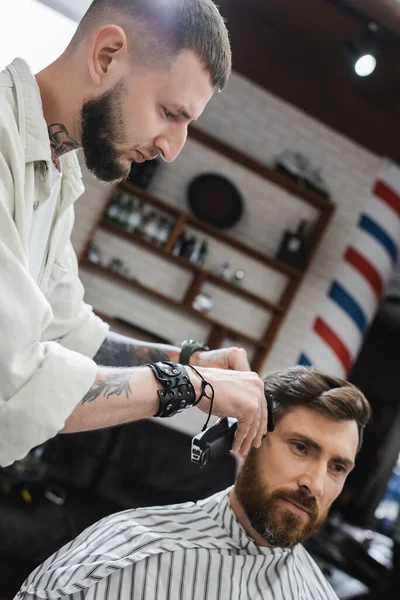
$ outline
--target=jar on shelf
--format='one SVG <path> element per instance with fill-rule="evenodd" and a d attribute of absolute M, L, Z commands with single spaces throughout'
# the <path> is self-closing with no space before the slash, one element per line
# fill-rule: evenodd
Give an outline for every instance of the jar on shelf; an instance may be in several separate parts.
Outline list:
<path fill-rule="evenodd" d="M 212 310 L 213 306 L 213 300 L 210 294 L 206 292 L 200 291 L 197 295 L 193 300 L 192 307 L 196 310 L 203 313 L 208 313 Z"/>
<path fill-rule="evenodd" d="M 231 277 L 231 272 L 230 263 L 226 261 L 220 265 L 217 269 L 217 275 L 219 275 L 222 279 L 229 280 Z"/>
<path fill-rule="evenodd" d="M 238 269 L 234 274 L 232 277 L 231 282 L 236 285 L 241 285 L 243 282 L 244 276 L 244 272 L 242 269 Z"/>

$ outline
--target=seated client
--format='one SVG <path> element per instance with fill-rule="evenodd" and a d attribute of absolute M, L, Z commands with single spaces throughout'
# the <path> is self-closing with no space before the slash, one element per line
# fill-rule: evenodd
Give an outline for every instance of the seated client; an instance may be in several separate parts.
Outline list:
<path fill-rule="evenodd" d="M 36 569 L 25 582 L 16 598 L 20 600 L 52 599 L 89 600 L 209 600 L 262 599 L 285 600 L 335 600 L 336 595 L 313 560 L 302 545 L 303 540 L 315 532 L 326 519 L 330 506 L 340 493 L 362 443 L 363 430 L 370 417 L 370 407 L 364 395 L 350 383 L 307 367 L 293 367 L 264 377 L 266 393 L 274 402 L 275 430 L 265 437 L 260 448 L 251 448 L 234 486 L 196 503 L 128 510 L 105 518 L 87 529 Z"/>

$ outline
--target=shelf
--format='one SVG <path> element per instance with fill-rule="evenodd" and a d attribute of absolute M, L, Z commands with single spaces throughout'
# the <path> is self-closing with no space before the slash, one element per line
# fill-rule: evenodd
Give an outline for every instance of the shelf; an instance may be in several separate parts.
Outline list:
<path fill-rule="evenodd" d="M 172 205 L 168 204 L 164 201 L 156 197 L 150 193 L 146 190 L 140 187 L 129 181 L 124 181 L 120 183 L 119 182 L 118 187 L 127 191 L 139 197 L 145 201 L 150 203 L 162 210 L 176 217 L 181 215 L 183 211 L 176 207 Z"/>
<path fill-rule="evenodd" d="M 157 198 L 141 188 L 130 182 L 119 183 L 119 187 L 150 203 L 164 211 L 177 216 L 184 214 L 187 225 L 192 226 L 210 235 L 252 258 L 268 266 L 278 272 L 295 279 L 300 279 L 304 273 L 276 259 L 269 257 L 238 240 L 216 228 L 207 224 L 193 216 L 189 215 Z"/>
<path fill-rule="evenodd" d="M 80 263 L 83 267 L 118 282 L 126 287 L 139 290 L 162 303 L 196 319 L 210 324 L 207 342 L 211 348 L 220 348 L 231 334 L 238 337 L 238 343 L 246 341 L 256 349 L 250 366 L 255 372 L 260 372 L 262 365 L 271 349 L 289 309 L 297 293 L 307 269 L 298 270 L 249 246 L 235 237 L 207 224 L 177 207 L 157 197 L 129 181 L 118 184 L 118 188 L 126 191 L 148 203 L 171 217 L 174 222 L 168 239 L 164 247 L 159 247 L 139 234 L 129 232 L 121 226 L 106 218 L 104 213 L 98 220 L 90 233 L 80 258 Z M 142 246 L 147 250 L 192 272 L 191 280 L 186 288 L 182 292 L 182 300 L 177 300 L 139 281 L 120 274 L 106 267 L 91 263 L 85 258 L 88 250 L 98 227 L 104 229 L 131 243 Z M 275 304 L 246 289 L 220 277 L 215 273 L 182 257 L 174 257 L 172 250 L 182 231 L 192 229 L 224 244 L 242 255 L 250 258 L 282 275 L 283 288 Z M 291 196 L 311 205 L 318 214 L 315 221 L 309 254 L 308 266 L 315 256 L 318 247 L 332 217 L 335 208 L 330 199 L 325 199 L 306 187 L 304 183 L 296 181 L 206 133 L 191 126 L 188 136 L 193 140 L 220 154 L 256 175 L 286 191 Z M 213 284 L 249 302 L 249 311 L 255 304 L 270 313 L 268 321 L 257 339 L 217 321 L 207 314 L 195 310 L 192 306 L 193 300 L 206 283 Z M 117 191 L 113 188 L 109 201 L 111 203 Z M 239 312 L 246 311 L 244 306 Z"/>
<path fill-rule="evenodd" d="M 226 331 L 254 345 L 258 348 L 266 348 L 267 344 L 229 326 L 211 317 L 207 314 L 198 311 L 191 307 L 184 304 L 180 301 L 170 297 L 148 286 L 141 283 L 137 280 L 121 274 L 107 267 L 85 260 L 81 263 L 81 267 L 86 268 L 94 272 L 100 273 L 119 282 L 152 295 L 165 302 L 169 303 L 190 315 L 200 319 Z"/>
<path fill-rule="evenodd" d="M 206 279 L 220 287 L 225 289 L 254 303 L 269 311 L 276 313 L 284 313 L 284 307 L 274 304 L 241 287 L 221 278 L 217 275 L 183 257 L 177 257 L 167 250 L 152 243 L 139 234 L 134 232 L 129 232 L 122 226 L 112 221 L 105 216 L 100 223 L 100 227 L 117 235 L 126 239 L 130 242 L 136 243 L 154 253 L 162 256 L 170 261 L 180 265 L 194 272 L 204 274 Z"/>
<path fill-rule="evenodd" d="M 321 210 L 327 209 L 328 210 L 332 209 L 333 205 L 330 200 L 320 196 L 306 187 L 306 185 L 291 179 L 283 174 L 243 153 L 222 141 L 203 131 L 192 126 L 189 129 L 189 138 L 194 140 L 223 155 L 227 158 L 244 167 L 284 189 L 290 193 L 301 198 L 308 203 Z"/>

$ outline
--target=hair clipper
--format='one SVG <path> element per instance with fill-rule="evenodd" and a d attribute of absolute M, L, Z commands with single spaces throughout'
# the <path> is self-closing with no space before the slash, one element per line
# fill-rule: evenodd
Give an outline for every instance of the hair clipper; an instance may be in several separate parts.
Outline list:
<path fill-rule="evenodd" d="M 211 462 L 221 458 L 231 450 L 237 426 L 237 420 L 234 418 L 226 417 L 217 421 L 216 424 L 201 432 L 192 439 L 191 452 L 191 461 L 201 467 L 207 466 Z M 268 431 L 272 432 L 274 429 L 272 398 L 266 394 L 266 398 L 268 410 Z"/>

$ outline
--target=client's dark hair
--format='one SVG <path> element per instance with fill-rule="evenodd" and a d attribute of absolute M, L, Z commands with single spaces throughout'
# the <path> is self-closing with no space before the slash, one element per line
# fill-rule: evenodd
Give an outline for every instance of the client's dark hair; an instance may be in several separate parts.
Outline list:
<path fill-rule="evenodd" d="M 340 378 L 326 374 L 312 367 L 295 366 L 288 369 L 267 374 L 263 376 L 266 394 L 270 396 L 273 401 L 275 422 L 277 422 L 295 406 L 304 406 L 321 413 L 327 417 L 338 421 L 353 420 L 357 423 L 359 435 L 358 452 L 362 444 L 364 429 L 371 417 L 371 409 L 368 401 L 362 392 L 354 385 Z"/>

